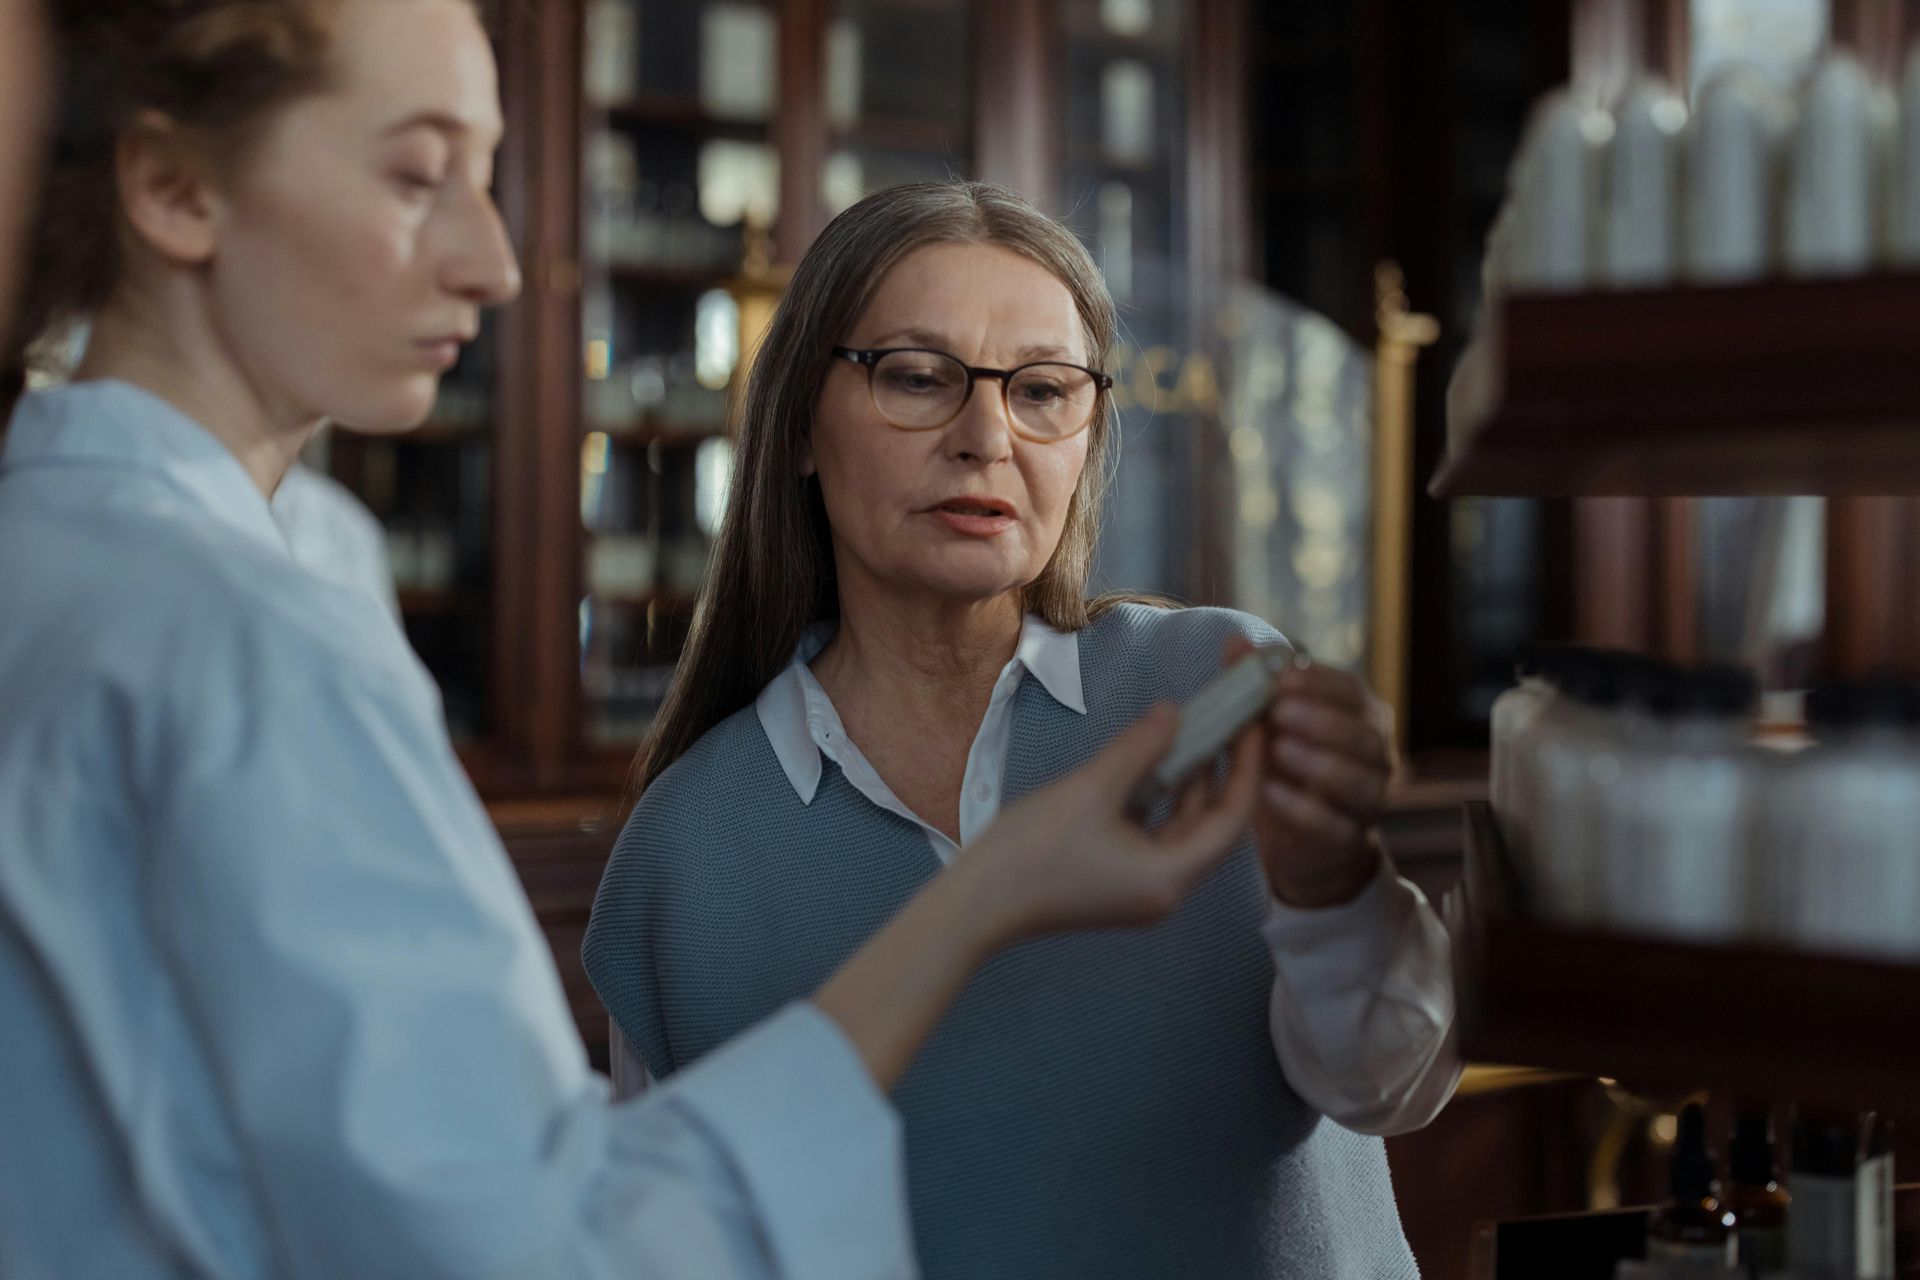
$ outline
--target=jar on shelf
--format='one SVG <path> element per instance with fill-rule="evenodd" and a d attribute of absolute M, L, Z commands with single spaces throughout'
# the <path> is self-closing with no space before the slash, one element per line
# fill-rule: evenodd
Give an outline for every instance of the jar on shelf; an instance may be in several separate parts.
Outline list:
<path fill-rule="evenodd" d="M 1781 765 L 1768 789 L 1760 848 L 1763 927 L 1775 941 L 1811 949 L 1902 959 L 1920 958 L 1920 695 L 1909 685 L 1877 684 L 1830 684 L 1811 691 L 1805 709 L 1816 745 Z"/>
<path fill-rule="evenodd" d="M 1716 74 L 1701 91 L 1688 142 L 1685 170 L 1685 268 L 1690 278 L 1714 283 L 1761 278 L 1773 268 L 1782 219 L 1779 197 L 1787 144 L 1793 132 L 1794 101 L 1765 77 L 1747 67 L 1735 66 Z"/>
<path fill-rule="evenodd" d="M 640 14 L 637 0 L 591 0 L 586 10 L 584 47 L 585 51 L 584 87 L 589 100 L 601 104 L 622 102 L 632 98 L 637 91 L 640 63 Z"/>
<path fill-rule="evenodd" d="M 1734 667 L 1715 667 L 1692 671 L 1649 669 L 1642 674 L 1649 716 L 1622 754 L 1620 777 L 1602 814 L 1603 846 L 1597 869 L 1602 917 L 1610 927 L 1700 941 L 1724 941 L 1749 932 L 1757 896 L 1752 877 L 1752 806 L 1761 762 L 1749 741 L 1758 683 L 1750 672 Z"/>
<path fill-rule="evenodd" d="M 1516 685 L 1496 698 L 1490 716 L 1490 802 L 1503 839 L 1510 849 L 1518 850 L 1529 843 L 1525 818 L 1520 806 L 1522 787 L 1517 774 L 1525 768 L 1534 728 L 1555 695 L 1555 688 L 1543 672 L 1541 650 L 1531 647 L 1523 652 L 1516 665 Z"/>
<path fill-rule="evenodd" d="M 1688 117 L 1686 104 L 1665 82 L 1649 76 L 1638 81 L 1623 99 L 1616 114 L 1616 133 L 1608 154 L 1608 175 L 1602 265 L 1608 282 L 1617 286 L 1653 286 L 1668 283 L 1677 271 L 1680 249 L 1680 159 Z"/>
<path fill-rule="evenodd" d="M 1525 806 L 1531 843 L 1522 864 L 1528 880 L 1533 908 L 1543 917 L 1567 923 L 1591 924 L 1598 918 L 1596 884 L 1598 861 L 1602 855 L 1600 815 L 1604 812 L 1608 793 L 1620 778 L 1622 745 L 1633 722 L 1627 699 L 1627 675 L 1631 661 L 1626 655 L 1589 650 L 1567 650 L 1556 655 L 1551 671 L 1560 694 L 1537 722 Z"/>

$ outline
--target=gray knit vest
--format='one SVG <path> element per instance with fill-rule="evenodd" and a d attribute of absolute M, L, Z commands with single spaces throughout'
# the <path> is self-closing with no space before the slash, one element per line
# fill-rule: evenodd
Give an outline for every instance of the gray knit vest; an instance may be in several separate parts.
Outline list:
<path fill-rule="evenodd" d="M 1418 1275 L 1399 1224 L 1382 1143 L 1327 1122 L 1294 1094 L 1278 1065 L 1268 1026 L 1273 967 L 1261 931 L 1268 896 L 1251 838 L 1169 920 L 1150 930 L 1100 932 L 1032 941 L 994 959 L 977 975 L 931 1037 L 894 1095 L 904 1122 L 913 1230 L 926 1277 L 1398 1279 Z M 823 982 L 942 868 L 922 830 L 866 800 L 829 761 L 811 806 L 799 801 L 750 705 L 713 729 L 651 786 L 625 828 L 600 888 L 584 948 L 586 967 L 602 1000 L 655 1075 L 665 1077 Z M 1004 790 L 1009 804 L 1077 769 L 1156 700 L 1185 701 L 1219 670 L 1223 641 L 1236 631 L 1261 642 L 1275 634 L 1256 619 L 1222 610 L 1122 606 L 1079 634 L 1086 717 L 1060 705 L 1033 679 L 1018 688 Z"/>

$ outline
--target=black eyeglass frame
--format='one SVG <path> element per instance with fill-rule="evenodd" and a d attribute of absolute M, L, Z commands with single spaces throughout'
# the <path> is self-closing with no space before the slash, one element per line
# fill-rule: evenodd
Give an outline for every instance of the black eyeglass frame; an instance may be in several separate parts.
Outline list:
<path fill-rule="evenodd" d="M 1114 386 L 1114 377 L 1103 372 L 1062 360 L 1033 361 L 1010 370 L 968 365 L 952 353 L 926 347 L 895 347 L 875 349 L 856 349 L 835 345 L 830 349 L 833 356 L 864 368 L 868 375 L 869 391 L 877 410 L 890 426 L 902 431 L 924 431 L 941 429 L 959 417 L 970 402 L 976 383 L 983 378 L 999 380 L 1007 419 L 1017 434 L 1036 443 L 1056 443 L 1071 439 L 1088 429 L 1099 415 L 1101 400 Z M 964 371 L 968 378 L 965 394 L 951 415 L 940 422 L 921 427 L 905 426 L 894 422 L 880 410 L 873 384 L 873 373 L 881 359 L 899 353 L 928 354 L 950 360 Z M 1058 436 L 1036 436 L 1023 429 L 1009 399 L 1012 380 L 1027 369 L 1047 366 L 1065 367 L 1087 374 L 1096 386 L 1096 399 L 1086 422 L 1072 432 Z"/>

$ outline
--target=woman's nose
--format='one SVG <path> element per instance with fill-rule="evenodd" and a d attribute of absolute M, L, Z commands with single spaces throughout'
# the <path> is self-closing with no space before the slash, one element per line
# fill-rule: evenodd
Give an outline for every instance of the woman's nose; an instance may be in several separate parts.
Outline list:
<path fill-rule="evenodd" d="M 517 257 L 498 211 L 490 196 L 481 190 L 463 211 L 450 241 L 442 276 L 447 289 L 480 306 L 500 306 L 518 296 L 523 284 Z"/>
<path fill-rule="evenodd" d="M 949 453 L 957 459 L 985 464 L 1003 460 L 1011 455 L 1014 434 L 1001 383 L 994 379 L 982 378 L 975 382 L 972 394 L 958 416 L 946 431 Z"/>

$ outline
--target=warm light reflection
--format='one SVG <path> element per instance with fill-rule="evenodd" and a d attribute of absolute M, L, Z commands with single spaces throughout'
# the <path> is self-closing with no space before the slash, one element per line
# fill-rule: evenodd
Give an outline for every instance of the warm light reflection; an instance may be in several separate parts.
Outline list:
<path fill-rule="evenodd" d="M 608 338 L 595 338 L 588 341 L 586 348 L 586 375 L 589 380 L 598 381 L 606 380 L 610 376 L 611 366 L 612 344 Z"/>

